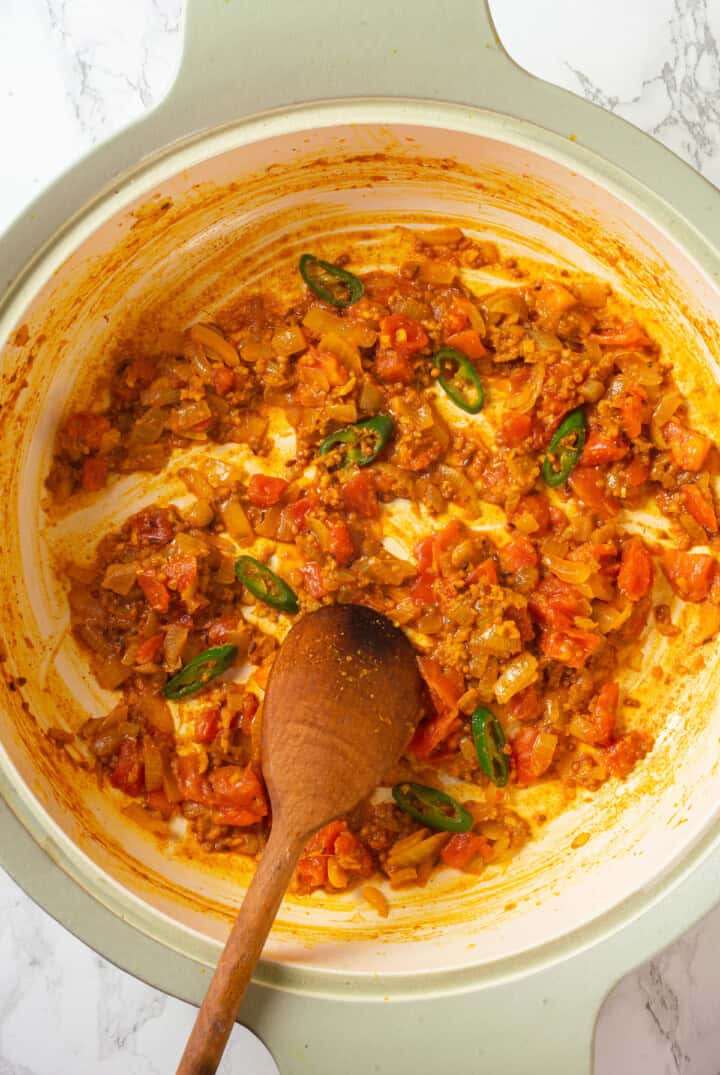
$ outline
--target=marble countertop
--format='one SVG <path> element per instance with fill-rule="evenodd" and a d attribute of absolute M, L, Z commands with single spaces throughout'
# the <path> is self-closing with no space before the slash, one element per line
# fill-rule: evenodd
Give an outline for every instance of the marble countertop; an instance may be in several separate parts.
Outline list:
<path fill-rule="evenodd" d="M 55 176 L 93 144 L 102 140 L 160 99 L 174 78 L 181 44 L 181 0 L 0 0 L 0 129 L 6 149 L 0 169 L 0 231 Z M 590 0 L 493 0 L 498 33 L 512 56 L 531 72 L 566 87 L 615 112 L 659 138 L 716 184 L 720 184 L 720 0 L 605 0 L 601 6 Z M 0 874 L 0 1075 L 162 1075 L 174 1069 L 195 1010 L 148 987 L 97 956 L 36 907 L 5 874 Z M 720 1066 L 720 908 L 669 949 L 619 983 L 600 1013 L 596 1038 L 596 1075 L 719 1075 Z M 268 1075 L 277 1071 L 265 1050 L 248 1032 L 237 1026 L 221 1071 Z"/>

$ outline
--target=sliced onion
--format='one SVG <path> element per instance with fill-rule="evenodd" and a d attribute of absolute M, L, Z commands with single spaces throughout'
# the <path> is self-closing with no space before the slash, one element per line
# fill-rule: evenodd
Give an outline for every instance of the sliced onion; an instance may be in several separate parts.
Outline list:
<path fill-rule="evenodd" d="M 436 246 L 454 245 L 461 241 L 464 237 L 461 228 L 450 226 L 426 230 L 417 230 L 415 233 L 416 237 L 425 245 Z"/>
<path fill-rule="evenodd" d="M 165 662 L 169 671 L 174 671 L 179 668 L 182 663 L 181 655 L 187 641 L 189 632 L 188 629 L 176 623 L 169 625 L 166 632 L 163 646 Z"/>
<path fill-rule="evenodd" d="M 233 496 L 227 501 L 222 509 L 223 522 L 229 534 L 237 540 L 246 542 L 252 540 L 254 536 L 253 528 L 242 506 L 237 498 Z"/>
<path fill-rule="evenodd" d="M 144 737 L 143 744 L 144 776 L 145 787 L 148 792 L 159 790 L 163 785 L 164 775 L 163 760 L 161 751 L 150 738 Z"/>
<path fill-rule="evenodd" d="M 545 553 L 542 558 L 542 562 L 559 580 L 579 586 L 583 585 L 597 569 L 594 565 L 581 561 L 573 561 L 551 554 Z"/>
<path fill-rule="evenodd" d="M 235 346 L 223 336 L 219 329 L 209 325 L 198 324 L 191 327 L 187 332 L 190 339 L 199 343 L 229 366 L 234 367 L 239 366 L 239 357 Z"/>
<path fill-rule="evenodd" d="M 513 395 L 508 401 L 514 412 L 528 413 L 533 408 L 541 392 L 544 380 L 546 367 L 544 361 L 539 361 L 533 366 L 530 378 L 518 393 Z"/>
<path fill-rule="evenodd" d="M 161 697 L 150 694 L 141 694 L 133 706 L 134 714 L 143 719 L 145 723 L 163 735 L 174 735 L 174 724 L 172 714 L 166 701 Z"/>
<path fill-rule="evenodd" d="M 634 606 L 632 602 L 619 598 L 616 603 L 608 603 L 601 601 L 596 602 L 593 609 L 593 618 L 598 627 L 604 635 L 620 628 L 631 616 Z"/>
<path fill-rule="evenodd" d="M 531 653 L 521 653 L 508 664 L 495 683 L 494 692 L 499 703 L 506 704 L 516 694 L 536 681 L 538 677 L 538 661 Z"/>

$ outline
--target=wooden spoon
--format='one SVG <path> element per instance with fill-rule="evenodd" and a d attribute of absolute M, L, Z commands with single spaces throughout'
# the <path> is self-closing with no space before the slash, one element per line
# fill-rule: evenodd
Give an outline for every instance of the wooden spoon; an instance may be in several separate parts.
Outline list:
<path fill-rule="evenodd" d="M 318 609 L 294 625 L 275 660 L 268 684 L 264 706 L 261 748 L 262 767 L 272 806 L 272 827 L 268 844 L 225 946 L 177 1070 L 177 1075 L 212 1075 L 219 1064 L 242 999 L 298 859 L 312 833 L 368 796 L 405 748 L 422 712 L 423 689 L 414 653 L 405 636 L 384 616 L 364 606 L 340 605 Z"/>

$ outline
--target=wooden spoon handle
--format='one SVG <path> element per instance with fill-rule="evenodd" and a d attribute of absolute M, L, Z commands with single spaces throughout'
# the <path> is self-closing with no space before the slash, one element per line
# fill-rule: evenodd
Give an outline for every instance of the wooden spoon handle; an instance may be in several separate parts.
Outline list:
<path fill-rule="evenodd" d="M 245 992 L 305 842 L 303 838 L 290 839 L 274 826 L 266 848 L 218 963 L 177 1070 L 177 1075 L 214 1075 L 219 1064 Z"/>

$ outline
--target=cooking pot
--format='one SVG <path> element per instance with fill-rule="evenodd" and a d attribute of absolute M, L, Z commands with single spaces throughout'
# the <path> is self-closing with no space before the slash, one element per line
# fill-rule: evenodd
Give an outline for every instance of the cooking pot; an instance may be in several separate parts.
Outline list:
<path fill-rule="evenodd" d="M 38 198 L 2 239 L 0 498 L 2 633 L 0 737 L 1 857 L 10 874 L 51 914 L 113 962 L 169 993 L 198 1003 L 248 876 L 242 863 L 187 859 L 143 830 L 41 731 L 106 711 L 109 698 L 90 677 L 67 629 L 64 562 L 90 553 L 103 521 L 92 503 L 64 515 L 45 512 L 43 485 L 62 411 L 104 361 L 132 345 L 211 314 L 242 288 L 295 264 L 300 251 L 365 242 L 370 256 L 394 225 L 458 224 L 521 254 L 599 274 L 639 308 L 672 358 L 698 424 L 718 436 L 720 218 L 716 191 L 667 150 L 620 120 L 521 71 L 499 47 L 485 0 L 390 5 L 370 0 L 335 11 L 319 1 L 188 0 L 181 72 L 167 99 L 143 119 L 91 153 Z M 509 1075 L 590 1071 L 594 1020 L 604 996 L 621 975 L 688 927 L 715 902 L 720 876 L 717 791 L 720 731 L 718 650 L 695 607 L 675 610 L 684 631 L 675 639 L 653 638 L 626 680 L 657 736 L 656 748 L 624 784 L 612 782 L 555 818 L 507 869 L 472 881 L 446 871 L 425 889 L 392 893 L 392 914 L 380 922 L 351 894 L 286 900 L 241 1018 L 268 1043 L 283 1073 L 333 1075 L 340 1073 L 504 1070 Z M 102 518 L 114 522 L 164 493 L 154 476 L 123 476 L 102 503 Z"/>

